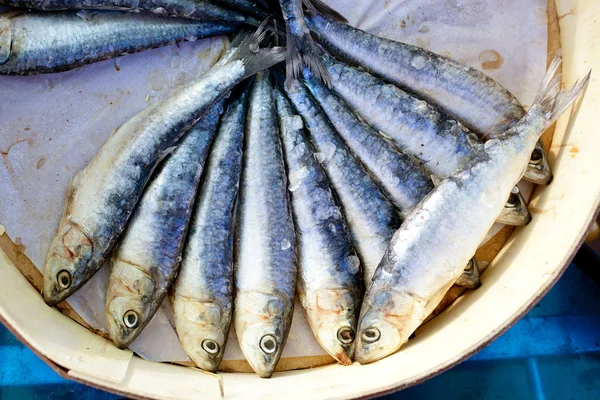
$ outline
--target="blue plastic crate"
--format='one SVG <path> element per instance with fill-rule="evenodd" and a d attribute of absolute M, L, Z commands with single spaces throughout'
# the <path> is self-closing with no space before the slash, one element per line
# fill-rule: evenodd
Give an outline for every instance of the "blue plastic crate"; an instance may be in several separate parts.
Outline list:
<path fill-rule="evenodd" d="M 573 263 L 556 285 L 524 318 L 497 340 L 468 360 L 452 369 L 417 386 L 383 397 L 387 400 L 398 399 L 406 400 L 417 399 L 538 399 L 600 399 L 600 286 Z M 120 397 L 61 378 L 3 327 L 0 327 L 0 399 L 115 399 Z M 595 262 L 592 268 L 600 272 L 600 265 L 591 256 L 579 264 Z"/>

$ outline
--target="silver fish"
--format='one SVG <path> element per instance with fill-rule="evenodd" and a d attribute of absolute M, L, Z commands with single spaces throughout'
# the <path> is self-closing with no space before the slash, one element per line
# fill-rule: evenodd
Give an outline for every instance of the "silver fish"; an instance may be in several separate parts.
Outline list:
<path fill-rule="evenodd" d="M 272 375 L 281 355 L 291 325 L 296 281 L 296 247 L 293 223 L 286 185 L 287 181 L 280 139 L 278 133 L 276 109 L 272 95 L 271 79 L 269 73 L 258 73 L 251 92 L 246 123 L 243 166 L 237 210 L 236 251 L 234 263 L 235 279 L 235 304 L 234 317 L 236 332 L 241 349 L 252 368 L 263 379 Z"/>
<path fill-rule="evenodd" d="M 79 0 L 0 0 L 0 6 L 7 6 L 46 11 L 77 10 L 105 10 L 139 12 L 142 11 L 164 16 L 177 17 L 198 20 L 217 20 L 237 22 L 249 22 L 247 17 L 239 13 L 229 10 L 224 9 L 209 2 L 200 0 Z M 255 23 L 251 18 L 250 22 Z"/>
<path fill-rule="evenodd" d="M 314 77 L 310 71 L 304 69 L 303 74 L 306 85 L 320 105 L 332 124 L 348 146 L 369 171 L 377 182 L 384 190 L 391 202 L 405 213 L 415 207 L 434 187 L 429 175 L 415 162 L 399 150 L 366 123 L 358 118 L 335 93 Z M 457 280 L 456 284 L 473 288 L 480 284 L 479 277 L 475 270 L 478 262 L 474 257 L 467 266 L 463 275 Z M 516 207 L 510 209 L 516 210 Z"/>
<path fill-rule="evenodd" d="M 55 305 L 69 296 L 91 278 L 102 265 L 122 232 L 155 167 L 173 148 L 180 137 L 238 83 L 257 72 L 281 61 L 285 55 L 281 50 L 267 49 L 256 51 L 256 44 L 262 34 L 258 32 L 245 40 L 225 65 L 218 65 L 197 80 L 175 91 L 171 96 L 139 113 L 114 132 L 89 164 L 75 175 L 70 184 L 63 216 L 56 233 L 50 245 L 45 264 L 43 293 L 45 301 L 50 305 Z"/>
<path fill-rule="evenodd" d="M 320 42 L 333 53 L 362 67 L 392 83 L 407 89 L 432 104 L 436 105 L 465 124 L 482 138 L 493 137 L 503 132 L 525 116 L 525 111 L 516 98 L 506 89 L 491 78 L 479 71 L 450 59 L 418 47 L 375 36 L 363 31 L 320 15 L 312 15 L 307 19 L 309 28 L 317 34 Z M 535 183 L 546 184 L 552 180 L 552 173 L 547 160 L 547 156 L 540 143 L 537 148 L 545 160 L 528 164 L 524 178 Z"/>
<path fill-rule="evenodd" d="M 402 226 L 394 236 L 367 292 L 362 307 L 357 339 L 356 360 L 362 363 L 369 363 L 382 358 L 398 350 L 423 321 L 435 308 L 463 270 L 465 264 L 475 251 L 503 208 L 506 196 L 521 178 L 538 139 L 545 129 L 565 111 L 585 87 L 589 79 L 589 75 L 565 92 L 560 92 L 560 75 L 555 75 L 561 59 L 557 58 L 552 64 L 533 105 L 523 119 L 503 134 L 486 142 L 484 150 L 471 160 L 469 164 L 441 183 L 407 218 Z"/>
<path fill-rule="evenodd" d="M 174 19 L 148 14 L 137 14 L 108 11 L 88 13 L 87 21 L 79 17 L 75 11 L 56 13 L 27 13 L 0 15 L 0 75 L 27 75 L 65 71 L 87 64 L 178 42 L 185 40 L 191 40 L 230 33 L 239 28 L 241 24 L 222 21 L 201 22 L 182 19 Z"/>
<path fill-rule="evenodd" d="M 383 192 L 356 157 L 352 153 L 332 126 L 329 120 L 307 88 L 297 81 L 287 81 L 286 92 L 296 110 L 301 116 L 310 134 L 310 140 L 318 152 L 314 155 L 322 164 L 341 206 L 348 225 L 363 268 L 363 278 L 366 286 L 370 283 L 372 276 L 384 253 L 391 238 L 402 222 L 400 211 L 392 205 Z"/>
<path fill-rule="evenodd" d="M 176 328 L 182 347 L 197 366 L 207 371 L 216 372 L 222 359 L 230 327 L 233 309 L 233 211 L 238 189 L 241 166 L 245 113 L 248 91 L 244 90 L 239 96 L 232 99 L 222 120 L 209 157 L 207 161 L 187 240 L 185 246 L 178 276 L 175 282 L 171 296 Z"/>
<path fill-rule="evenodd" d="M 275 95 L 279 118 L 279 122 L 288 174 L 290 195 L 296 231 L 298 260 L 298 292 L 310 326 L 319 344 L 342 365 L 350 365 L 352 361 L 357 320 L 362 294 L 362 279 L 359 259 L 355 254 L 345 220 L 330 188 L 328 180 L 321 166 L 315 159 L 304 131 L 301 117 L 296 115 L 285 96 L 280 90 L 276 88 Z"/>
<path fill-rule="evenodd" d="M 135 210 L 111 259 L 111 270 L 106 301 L 106 313 L 109 335 L 118 348 L 126 348 L 137 337 L 154 315 L 160 306 L 177 273 L 189 220 L 193 207 L 198 185 L 222 109 L 222 102 L 219 102 L 197 123 L 188 132 L 180 141 L 175 151 L 165 159 L 158 168 L 144 192 Z"/>
<path fill-rule="evenodd" d="M 324 59 L 330 75 L 333 87 L 337 94 L 373 126 L 388 137 L 397 146 L 420 162 L 431 173 L 441 178 L 446 178 L 465 165 L 484 145 L 457 121 L 447 116 L 429 104 L 412 96 L 393 85 L 387 84 L 366 72 L 337 61 L 328 55 Z M 498 222 L 514 225 L 525 225 L 531 220 L 531 216 L 519 191 L 515 191 L 518 200 L 507 205 Z"/>

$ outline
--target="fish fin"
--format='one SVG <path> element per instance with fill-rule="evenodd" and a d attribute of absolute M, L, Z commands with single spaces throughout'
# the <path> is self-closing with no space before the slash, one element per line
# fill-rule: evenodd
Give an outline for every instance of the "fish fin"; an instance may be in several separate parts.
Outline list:
<path fill-rule="evenodd" d="M 287 51 L 286 74 L 286 83 L 298 79 L 304 65 L 311 71 L 316 78 L 321 80 L 329 87 L 331 87 L 331 78 L 327 69 L 323 63 L 321 57 L 321 51 L 316 45 L 308 32 L 299 36 L 290 33 L 288 29 L 287 36 Z"/>
<path fill-rule="evenodd" d="M 561 90 L 561 74 L 557 72 L 561 64 L 561 55 L 557 54 L 549 67 L 534 101 L 534 105 L 538 105 L 546 113 L 547 125 L 548 126 L 555 122 L 580 95 L 587 86 L 591 75 L 591 71 L 582 79 L 577 80 L 573 86 L 566 90 Z"/>
<path fill-rule="evenodd" d="M 269 68 L 274 65 L 285 60 L 285 49 L 277 47 L 265 48 L 260 48 L 260 44 L 265 39 L 266 35 L 265 27 L 269 20 L 265 19 L 254 33 L 250 35 L 246 33 L 243 37 L 237 37 L 233 40 L 239 45 L 228 61 L 229 62 L 240 60 L 245 65 L 245 78 L 249 77 L 262 70 Z"/>
<path fill-rule="evenodd" d="M 320 0 L 302 0 L 302 2 L 307 9 L 313 14 L 319 14 L 324 16 L 335 21 L 346 23 L 348 22 L 346 18 L 326 4 Z"/>

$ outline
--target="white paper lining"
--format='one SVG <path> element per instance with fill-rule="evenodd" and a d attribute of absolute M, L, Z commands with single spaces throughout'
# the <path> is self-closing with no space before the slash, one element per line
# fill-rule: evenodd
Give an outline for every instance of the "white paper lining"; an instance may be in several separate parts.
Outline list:
<path fill-rule="evenodd" d="M 91 159 L 112 131 L 148 105 L 161 100 L 178 84 L 190 81 L 215 63 L 226 41 L 219 37 L 144 52 L 98 63 L 64 73 L 29 77 L 0 77 L 0 220 L 13 240 L 26 247 L 25 253 L 41 271 L 46 252 L 61 215 L 67 186 L 72 176 Z M 346 16 L 350 23 L 372 33 L 424 47 L 484 71 L 513 92 L 524 105 L 530 103 L 545 71 L 547 44 L 546 0 L 404 0 L 363 1 L 329 0 L 329 4 Z M 166 302 L 130 348 L 146 359 L 156 361 L 187 361 L 173 328 L 170 306 Z M 108 271 L 106 267 L 67 301 L 93 328 L 106 330 L 104 310 Z M 305 319 L 301 306 L 297 303 L 291 331 L 282 357 L 305 356 L 326 354 L 316 342 Z M 244 359 L 232 328 L 225 355 L 228 360 Z M 528 193 L 532 186 L 524 185 L 521 189 Z"/>

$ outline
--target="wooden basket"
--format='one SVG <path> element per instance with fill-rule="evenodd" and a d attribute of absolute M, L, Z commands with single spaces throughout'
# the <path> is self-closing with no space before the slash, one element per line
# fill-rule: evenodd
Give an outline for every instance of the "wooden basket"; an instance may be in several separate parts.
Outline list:
<path fill-rule="evenodd" d="M 451 307 L 420 329 L 417 334 L 400 352 L 373 364 L 348 366 L 330 365 L 315 368 L 276 373 L 272 379 L 266 380 L 247 373 L 204 374 L 192 368 L 144 361 L 126 350 L 118 350 L 112 343 L 90 331 L 55 309 L 46 306 L 39 293 L 29 282 L 39 278 L 23 275 L 14 264 L 27 264 L 18 248 L 8 251 L 6 246 L 0 246 L 0 319 L 14 334 L 63 377 L 130 397 L 172 399 L 222 398 L 221 389 L 226 398 L 349 398 L 371 396 L 397 390 L 423 381 L 447 369 L 475 353 L 511 326 L 533 306 L 559 278 L 581 243 L 597 213 L 600 197 L 600 180 L 596 177 L 600 167 L 600 136 L 597 132 L 600 104 L 600 28 L 600 3 L 596 0 L 559 0 L 549 5 L 549 34 L 550 52 L 560 39 L 563 55 L 563 84 L 569 86 L 592 67 L 592 79 L 582 100 L 558 122 L 550 150 L 555 177 L 551 186 L 537 188 L 530 206 L 534 219 L 529 226 L 515 230 L 483 276 L 483 287 L 456 301 Z M 3 234 L 0 245 L 11 241 Z"/>

